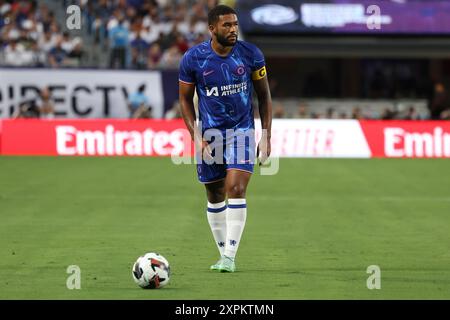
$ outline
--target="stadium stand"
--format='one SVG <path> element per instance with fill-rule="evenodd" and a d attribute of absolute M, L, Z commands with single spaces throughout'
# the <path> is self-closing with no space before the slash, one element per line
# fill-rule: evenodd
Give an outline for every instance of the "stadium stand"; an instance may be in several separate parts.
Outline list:
<path fill-rule="evenodd" d="M 82 65 L 83 61 L 83 39 L 78 36 L 71 36 L 68 32 L 64 32 L 58 18 L 45 2 L 29 1 L 6 1 L 2 0 L 0 3 L 0 30 L 1 34 L 0 43 L 1 48 L 0 61 L 2 65 L 18 67 L 53 67 L 72 66 L 77 67 Z"/>
<path fill-rule="evenodd" d="M 116 1 L 109 0 L 91 1 L 82 0 L 70 1 L 56 1 L 52 0 L 40 1 L 7 1 L 1 0 L 0 5 L 1 18 L 0 22 L 2 54 L 1 63 L 7 66 L 78 67 L 82 66 L 101 67 L 115 66 L 113 59 L 123 56 L 123 63 L 117 66 L 123 68 L 177 68 L 179 60 L 184 52 L 190 47 L 206 39 L 207 31 L 206 16 L 208 9 L 216 5 L 218 1 L 146 1 L 142 0 Z M 78 5 L 82 8 L 83 22 L 87 25 L 78 36 L 73 37 L 60 22 L 64 20 L 65 8 L 72 4 Z M 125 37 L 121 37 L 121 31 L 125 31 Z M 117 26 L 122 20 L 122 27 Z"/>

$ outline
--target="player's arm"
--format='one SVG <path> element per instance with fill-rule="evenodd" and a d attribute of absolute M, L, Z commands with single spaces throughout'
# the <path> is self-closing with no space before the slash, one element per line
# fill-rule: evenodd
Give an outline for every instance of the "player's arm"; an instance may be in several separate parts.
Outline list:
<path fill-rule="evenodd" d="M 202 139 L 201 133 L 196 124 L 196 119 L 194 103 L 193 99 L 195 91 L 195 85 L 190 83 L 179 81 L 179 98 L 181 115 L 190 134 L 192 139 L 195 143 L 197 150 L 207 151 L 207 155 L 211 154 L 210 148 L 207 142 Z"/>
<path fill-rule="evenodd" d="M 265 66 L 253 72 L 252 77 L 253 84 L 257 95 L 258 101 L 258 106 L 260 117 L 262 129 L 263 129 L 261 139 L 258 145 L 258 155 L 260 158 L 260 164 L 264 162 L 270 155 L 271 151 L 271 145 L 270 141 L 271 137 L 272 115 L 272 101 Z"/>
<path fill-rule="evenodd" d="M 189 132 L 191 136 L 192 140 L 195 140 L 195 134 L 197 131 L 195 122 L 196 118 L 194 105 L 193 98 L 194 98 L 195 86 L 194 84 L 187 83 L 180 81 L 179 84 L 179 95 L 180 109 L 182 117 Z"/>

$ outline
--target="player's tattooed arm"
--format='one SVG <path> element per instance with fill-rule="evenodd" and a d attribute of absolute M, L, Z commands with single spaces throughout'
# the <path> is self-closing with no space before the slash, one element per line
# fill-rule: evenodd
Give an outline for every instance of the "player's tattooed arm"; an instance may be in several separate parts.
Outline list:
<path fill-rule="evenodd" d="M 181 115 L 190 134 L 191 138 L 194 142 L 197 150 L 202 150 L 202 154 L 203 154 L 207 157 L 209 157 L 211 153 L 211 149 L 207 142 L 203 140 L 201 133 L 199 129 L 196 124 L 196 120 L 195 109 L 193 100 L 195 91 L 195 85 L 186 83 L 179 81 L 179 98 Z"/>
<path fill-rule="evenodd" d="M 258 79 L 253 79 L 254 88 L 257 95 L 258 101 L 258 106 L 261 122 L 262 130 L 263 128 L 261 139 L 258 145 L 258 149 L 257 154 L 260 160 L 260 164 L 264 163 L 266 159 L 270 156 L 271 150 L 271 145 L 270 141 L 271 137 L 272 115 L 272 103 L 268 80 L 267 76 L 264 73 L 264 76 Z"/>

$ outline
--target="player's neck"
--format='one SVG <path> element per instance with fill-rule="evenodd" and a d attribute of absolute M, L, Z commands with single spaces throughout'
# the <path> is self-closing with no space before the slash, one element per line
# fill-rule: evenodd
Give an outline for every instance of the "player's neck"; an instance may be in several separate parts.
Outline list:
<path fill-rule="evenodd" d="M 224 46 L 219 43 L 216 41 L 212 40 L 211 42 L 211 46 L 212 48 L 215 52 L 217 54 L 224 57 L 226 56 L 232 51 L 233 47 L 234 46 Z"/>

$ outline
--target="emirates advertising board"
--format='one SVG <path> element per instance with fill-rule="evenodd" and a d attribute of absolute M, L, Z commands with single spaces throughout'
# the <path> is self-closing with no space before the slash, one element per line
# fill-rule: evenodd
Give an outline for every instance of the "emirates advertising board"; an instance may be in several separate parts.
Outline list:
<path fill-rule="evenodd" d="M 77 120 L 0 120 L 0 154 L 5 155 L 85 156 L 193 156 L 193 144 L 182 120 L 165 120 L 79 119 Z M 274 119 L 272 129 L 272 157 L 331 158 L 450 158 L 450 121 L 400 121 L 314 120 Z M 256 139 L 262 135 L 257 122 Z"/>

